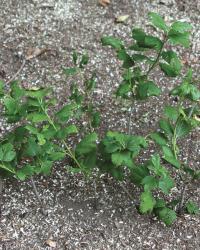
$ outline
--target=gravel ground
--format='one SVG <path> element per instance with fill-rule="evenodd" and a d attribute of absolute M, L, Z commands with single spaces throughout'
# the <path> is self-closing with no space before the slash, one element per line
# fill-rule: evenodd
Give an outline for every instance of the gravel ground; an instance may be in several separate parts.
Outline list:
<path fill-rule="evenodd" d="M 126 113 L 119 104 L 112 100 L 112 93 L 120 81 L 120 65 L 111 50 L 100 45 L 100 38 L 104 35 L 114 35 L 122 38 L 128 42 L 132 26 L 144 26 L 147 22 L 147 13 L 151 11 L 158 12 L 164 16 L 167 21 L 178 19 L 188 21 L 193 24 L 192 47 L 183 51 L 179 49 L 185 64 L 192 65 L 196 73 L 199 69 L 200 49 L 200 3 L 196 0 L 185 1 L 173 0 L 111 0 L 111 4 L 105 8 L 99 5 L 96 0 L 59 0 L 55 1 L 39 0 L 0 0 L 0 78 L 8 82 L 22 66 L 25 57 L 37 48 L 45 49 L 45 53 L 26 62 L 19 76 L 24 86 L 42 85 L 51 86 L 61 102 L 66 100 L 69 92 L 70 81 L 66 81 L 62 73 L 62 66 L 69 66 L 71 62 L 70 55 L 72 50 L 76 49 L 81 52 L 87 50 L 90 56 L 91 60 L 88 70 L 97 69 L 98 79 L 98 84 L 95 96 L 97 104 L 105 111 L 101 127 L 102 131 L 112 129 L 127 131 Z M 40 205 L 36 199 L 29 181 L 22 183 L 15 180 L 5 182 L 2 200 L 0 232 L 0 249 L 18 250 L 39 249 L 120 249 L 160 249 L 165 250 L 200 249 L 200 218 L 186 215 L 179 217 L 176 224 L 169 228 L 167 228 L 153 217 L 139 215 L 134 205 L 118 183 L 106 176 L 102 176 L 96 184 L 93 177 L 89 180 L 85 180 L 82 175 L 71 175 L 64 170 L 64 164 L 57 164 L 54 169 L 53 178 L 39 177 L 36 182 L 48 214 L 44 217 L 40 210 Z M 150 102 L 138 104 L 135 107 L 132 123 L 132 130 L 136 133 L 146 134 L 159 117 L 163 103 L 170 102 L 168 95 L 169 89 L 174 85 L 175 81 L 170 82 L 157 71 L 153 77 L 158 81 L 165 94 L 158 98 L 152 98 Z M 184 143 L 183 155 L 195 168 L 200 168 L 199 150 L 199 131 L 195 131 Z M 196 191 L 187 191 L 187 195 L 192 197 L 200 206 L 200 200 L 198 196 L 200 189 L 198 185 Z M 130 15 L 126 25 L 115 23 L 115 16 Z M 137 197 L 138 191 L 131 183 L 125 183 L 133 197 Z M 4 126 L 2 130 L 10 128 Z M 154 106 L 154 112 L 151 111 Z"/>

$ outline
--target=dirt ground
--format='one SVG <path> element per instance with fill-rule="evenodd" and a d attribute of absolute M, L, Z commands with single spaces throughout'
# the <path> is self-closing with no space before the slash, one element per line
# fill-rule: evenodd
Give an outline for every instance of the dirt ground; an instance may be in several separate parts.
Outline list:
<path fill-rule="evenodd" d="M 61 102 L 66 101 L 69 94 L 69 88 L 71 81 L 66 80 L 62 72 L 62 67 L 71 66 L 71 51 L 76 48 L 79 52 L 88 51 L 91 60 L 87 70 L 97 69 L 98 83 L 95 95 L 96 102 L 104 112 L 101 127 L 102 132 L 111 129 L 127 131 L 127 114 L 120 105 L 113 100 L 112 96 L 121 78 L 120 64 L 111 49 L 102 47 L 99 39 L 104 35 L 112 35 L 120 37 L 129 42 L 132 27 L 143 27 L 147 22 L 147 12 L 152 11 L 157 12 L 164 16 L 166 21 L 170 22 L 175 19 L 189 22 L 193 25 L 192 44 L 190 49 L 178 49 L 186 66 L 191 64 L 197 76 L 200 66 L 200 2 L 196 0 L 114 0 L 105 8 L 99 5 L 97 0 L 0 0 L 0 78 L 6 82 L 10 80 L 20 68 L 26 56 L 36 49 L 46 49 L 46 52 L 30 60 L 26 61 L 18 77 L 24 86 L 51 86 Z M 40 205 L 36 199 L 30 182 L 6 181 L 4 187 L 0 220 L 0 250 L 67 249 L 122 250 L 148 249 L 169 250 L 200 250 L 200 217 L 185 215 L 178 218 L 177 222 L 172 227 L 168 228 L 151 216 L 141 216 L 120 185 L 111 178 L 102 175 L 99 181 L 95 184 L 94 177 L 87 181 L 80 175 L 73 175 L 66 172 L 64 163 L 55 165 L 52 178 L 42 177 L 35 180 L 48 213 L 45 217 L 40 210 Z M 140 103 L 136 104 L 132 121 L 132 129 L 135 133 L 146 134 L 157 120 L 162 111 L 163 104 L 172 101 L 168 95 L 169 91 L 179 79 L 170 81 L 161 74 L 156 72 L 154 78 L 162 88 L 164 94 L 158 98 L 153 98 L 147 103 Z M 196 167 L 200 169 L 200 134 L 198 129 L 184 143 L 183 158 Z M 195 192 L 187 191 L 187 196 L 189 196 L 200 205 L 199 193 L 200 187 L 198 186 Z M 139 191 L 130 183 L 124 183 L 133 197 L 137 197 Z M 126 24 L 115 24 L 115 18 L 121 15 L 129 15 Z M 0 121 L 1 131 L 8 129 L 3 121 Z"/>

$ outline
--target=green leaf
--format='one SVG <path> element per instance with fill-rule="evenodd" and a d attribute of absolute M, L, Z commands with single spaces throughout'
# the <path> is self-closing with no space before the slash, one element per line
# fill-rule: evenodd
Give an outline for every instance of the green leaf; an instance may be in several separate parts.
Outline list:
<path fill-rule="evenodd" d="M 58 161 L 63 160 L 66 154 L 65 152 L 52 152 L 51 154 L 50 152 L 49 159 L 52 161 Z"/>
<path fill-rule="evenodd" d="M 174 183 L 173 179 L 168 176 L 166 176 L 164 177 L 159 180 L 159 185 L 158 183 L 159 188 L 164 192 L 162 193 L 169 194 L 170 190 L 174 187 Z"/>
<path fill-rule="evenodd" d="M 38 87 L 32 87 L 34 88 L 27 89 L 25 92 L 26 96 L 29 97 L 33 98 L 42 99 L 50 93 L 52 91 L 48 88 Z"/>
<path fill-rule="evenodd" d="M 159 124 L 160 130 L 161 128 L 166 135 L 167 136 L 173 136 L 174 130 L 173 132 L 173 127 L 171 125 L 168 121 L 164 119 L 160 119 L 159 122 Z"/>
<path fill-rule="evenodd" d="M 40 150 L 40 146 L 36 143 L 36 139 L 33 137 L 29 137 L 27 141 L 26 147 L 24 149 L 23 155 L 27 157 L 33 157 L 37 155 L 38 153 L 39 155 Z"/>
<path fill-rule="evenodd" d="M 179 161 L 179 160 L 176 159 L 171 149 L 167 146 L 163 146 L 162 149 L 164 155 L 163 158 L 165 160 L 169 163 L 171 164 L 178 169 L 180 168 L 181 164 Z"/>
<path fill-rule="evenodd" d="M 72 76 L 78 73 L 78 68 L 74 67 L 72 68 L 64 68 L 63 70 L 64 74 L 68 76 Z"/>
<path fill-rule="evenodd" d="M 131 177 L 130 175 L 131 180 L 134 184 L 138 185 L 138 186 L 142 184 L 142 180 L 147 176 L 149 175 L 149 171 L 147 167 L 145 165 L 141 165 L 141 166 L 131 168 Z"/>
<path fill-rule="evenodd" d="M 88 54 L 84 54 L 84 56 L 83 54 L 80 62 L 79 67 L 82 68 L 86 65 L 88 64 L 89 58 Z"/>
<path fill-rule="evenodd" d="M 28 177 L 33 175 L 34 173 L 34 166 L 29 165 L 25 165 L 23 168 L 19 169 L 16 173 L 16 177 L 22 181 L 23 181 Z"/>
<path fill-rule="evenodd" d="M 40 170 L 40 174 L 49 175 L 51 173 L 52 165 L 53 167 L 53 162 L 51 161 L 45 161 L 41 163 Z"/>
<path fill-rule="evenodd" d="M 181 45 L 187 48 L 190 46 L 190 32 L 185 32 L 181 33 L 176 31 L 176 30 L 171 29 L 168 34 L 169 40 L 172 44 L 177 45 Z"/>
<path fill-rule="evenodd" d="M 161 53 L 162 58 L 168 63 L 162 63 L 162 62 L 159 64 L 161 69 L 166 75 L 167 76 L 171 77 L 175 77 L 179 75 L 182 67 L 181 61 L 179 59 L 176 53 L 172 51 L 165 51 Z"/>
<path fill-rule="evenodd" d="M 179 115 L 179 113 L 176 107 L 170 106 L 165 106 L 164 111 L 165 116 L 169 119 L 175 121 L 176 121 Z"/>
<path fill-rule="evenodd" d="M 160 88 L 157 87 L 154 82 L 151 81 L 147 82 L 139 83 L 137 87 L 137 98 L 141 100 L 145 99 L 151 96 L 158 96 L 161 92 Z"/>
<path fill-rule="evenodd" d="M 96 142 L 98 138 L 97 134 L 96 133 L 92 133 L 90 134 L 85 136 L 79 143 L 76 147 L 76 151 L 75 152 L 80 155 L 85 154 L 87 154 L 95 150 L 97 146 L 96 147 Z"/>
<path fill-rule="evenodd" d="M 155 175 L 161 177 L 159 176 L 164 177 L 167 175 L 167 171 L 165 167 L 164 169 L 163 165 L 162 167 L 160 163 L 160 158 L 159 154 L 154 154 L 151 158 L 151 160 L 148 166 L 148 169 L 155 173 Z"/>
<path fill-rule="evenodd" d="M 91 124 L 94 129 L 95 128 L 99 127 L 101 121 L 100 112 L 95 112 L 93 113 L 92 114 Z"/>
<path fill-rule="evenodd" d="M 157 132 L 153 133 L 149 136 L 159 145 L 162 146 L 166 145 L 168 141 L 166 137 L 165 138 L 164 134 Z"/>
<path fill-rule="evenodd" d="M 176 128 L 176 137 L 179 138 L 183 137 L 189 134 L 192 128 L 190 124 L 185 120 L 184 119 L 180 119 L 177 121 Z"/>
<path fill-rule="evenodd" d="M 178 86 L 173 89 L 172 90 L 170 93 L 172 95 L 183 97 L 184 97 L 192 101 L 199 101 L 200 99 L 200 90 L 195 86 L 194 85 L 187 82 L 183 82 L 182 84 Z"/>
<path fill-rule="evenodd" d="M 73 104 L 68 104 L 61 108 L 61 110 L 56 113 L 56 117 L 57 117 L 59 121 L 63 122 L 67 122 L 69 119 L 70 118 L 71 118 L 74 112 L 77 108 L 77 105 L 72 103 Z"/>
<path fill-rule="evenodd" d="M 38 123 L 46 121 L 48 121 L 48 119 L 46 115 L 47 114 L 42 113 L 38 113 L 34 112 L 29 114 L 28 113 L 27 119 L 32 121 L 34 123 Z"/>
<path fill-rule="evenodd" d="M 168 32 L 168 28 L 169 29 L 164 20 L 161 16 L 155 13 L 151 12 L 148 14 L 148 15 L 150 19 L 151 23 L 152 21 L 153 26 L 158 28 L 164 31 L 164 32 Z"/>
<path fill-rule="evenodd" d="M 142 29 L 138 28 L 134 28 L 133 30 L 132 28 L 132 38 L 136 40 L 138 42 L 143 42 L 145 38 L 146 34 L 145 33 Z"/>
<path fill-rule="evenodd" d="M 195 202 L 189 201 L 187 202 L 185 207 L 187 212 L 190 214 L 198 214 L 200 211 L 199 207 L 194 203 Z"/>
<path fill-rule="evenodd" d="M 0 80 L 0 97 L 1 99 L 4 95 L 4 82 Z"/>
<path fill-rule="evenodd" d="M 0 161 L 5 162 L 9 162 L 13 160 L 14 160 L 14 159 L 16 155 L 16 153 L 12 144 L 11 143 L 7 143 L 5 144 L 0 146 Z"/>
<path fill-rule="evenodd" d="M 151 193 L 152 192 L 146 191 L 145 191 L 141 194 L 140 199 L 140 205 L 139 209 L 141 213 L 153 212 L 151 211 L 153 210 L 155 203 L 156 205 L 156 202 Z"/>
<path fill-rule="evenodd" d="M 130 67 L 134 66 L 135 62 L 134 61 L 127 53 L 125 49 L 120 49 L 122 50 L 119 50 L 117 55 L 118 59 L 123 61 L 123 63 L 122 67 L 126 69 L 130 68 Z"/>
<path fill-rule="evenodd" d="M 166 207 L 161 209 L 160 210 L 158 213 L 158 217 L 168 226 L 172 225 L 175 221 L 177 217 L 176 214 L 177 213 L 173 210 Z"/>
<path fill-rule="evenodd" d="M 128 82 L 122 82 L 124 83 L 120 84 L 116 92 L 116 96 L 120 96 L 126 98 L 124 97 L 128 97 L 128 95 L 131 91 L 132 87 L 130 83 Z"/>
<path fill-rule="evenodd" d="M 73 62 L 75 66 L 77 63 L 78 58 L 78 54 L 76 50 L 74 50 L 72 56 Z"/>
<path fill-rule="evenodd" d="M 10 115 L 14 115 L 17 114 L 18 110 L 19 112 L 19 108 L 18 101 L 11 97 L 8 97 L 4 98 L 3 102 L 5 106 L 6 110 L 6 114 Z"/>
<path fill-rule="evenodd" d="M 119 39 L 115 38 L 111 36 L 107 36 L 102 38 L 101 39 L 102 45 L 105 46 L 110 46 L 115 49 L 119 50 L 123 48 L 124 47 L 122 41 Z"/>
<path fill-rule="evenodd" d="M 11 96 L 15 99 L 19 99 L 25 95 L 25 91 L 24 89 L 19 87 L 18 81 L 15 81 L 11 83 Z"/>
<path fill-rule="evenodd" d="M 153 36 L 147 35 L 146 35 L 144 40 L 144 44 L 142 44 L 144 47 L 154 49 L 158 51 L 162 48 L 163 44 L 163 42 L 158 38 Z"/>
<path fill-rule="evenodd" d="M 157 198 L 156 203 L 154 207 L 154 209 L 160 208 L 164 208 L 166 205 L 166 203 L 164 199 L 158 199 Z"/>
<path fill-rule="evenodd" d="M 134 166 L 132 156 L 131 158 L 131 153 L 127 151 L 123 151 L 125 152 L 117 152 L 113 153 L 111 157 L 112 159 L 112 163 L 117 166 L 126 166 L 130 168 Z"/>
<path fill-rule="evenodd" d="M 143 177 L 145 178 L 143 179 L 141 184 L 144 185 L 144 190 L 146 191 L 150 191 L 158 187 L 158 180 L 153 176 L 145 176 L 147 177 Z"/>
<path fill-rule="evenodd" d="M 129 134 L 126 138 L 126 148 L 132 152 L 138 151 L 136 150 L 141 147 L 146 148 L 147 148 L 148 145 L 146 139 L 144 137 L 140 136 L 129 136 Z"/>
<path fill-rule="evenodd" d="M 178 32 L 183 33 L 186 31 L 190 31 L 192 28 L 192 27 L 189 23 L 185 22 L 177 21 L 173 23 L 171 27 L 171 29 L 172 29 Z"/>
<path fill-rule="evenodd" d="M 95 89 L 96 85 L 96 74 L 93 74 L 91 78 L 87 80 L 86 81 L 85 83 L 87 91 L 93 91 L 91 90 Z"/>

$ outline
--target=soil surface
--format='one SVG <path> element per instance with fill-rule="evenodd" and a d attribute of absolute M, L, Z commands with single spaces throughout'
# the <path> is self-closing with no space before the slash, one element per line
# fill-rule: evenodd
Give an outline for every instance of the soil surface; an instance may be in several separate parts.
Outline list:
<path fill-rule="evenodd" d="M 147 12 L 152 11 L 157 12 L 164 16 L 167 23 L 176 20 L 189 21 L 193 26 L 192 44 L 189 49 L 177 49 L 182 56 L 185 66 L 192 65 L 194 72 L 199 73 L 200 63 L 200 4 L 198 0 L 147 0 L 111 0 L 107 7 L 100 6 L 96 0 L 0 0 L 0 79 L 9 82 L 21 67 L 19 78 L 23 86 L 51 86 L 61 103 L 67 101 L 71 79 L 67 80 L 62 72 L 62 67 L 71 66 L 71 53 L 74 48 L 80 52 L 87 50 L 91 59 L 87 71 L 97 70 L 98 82 L 95 98 L 98 107 L 104 112 L 101 125 L 102 135 L 106 130 L 113 129 L 121 131 L 127 131 L 127 112 L 120 103 L 114 100 L 113 94 L 121 79 L 120 63 L 111 49 L 103 47 L 100 42 L 100 38 L 105 35 L 113 35 L 124 39 L 128 44 L 132 27 L 144 27 L 147 23 Z M 95 175 L 86 181 L 80 174 L 73 175 L 66 172 L 64 163 L 55 165 L 52 177 L 40 177 L 35 180 L 48 215 L 43 215 L 30 182 L 5 181 L 3 194 L 0 200 L 1 207 L 0 222 L 0 249 L 4 250 L 69 249 L 120 250 L 124 249 L 193 250 L 200 250 L 200 217 L 185 215 L 178 218 L 176 223 L 172 227 L 168 228 L 151 216 L 138 214 L 136 207 L 120 184 L 109 177 L 102 175 L 99 180 L 95 182 Z M 159 84 L 164 93 L 158 98 L 152 98 L 148 103 L 136 103 L 132 118 L 132 132 L 136 134 L 147 134 L 151 129 L 156 127 L 156 122 L 161 114 L 164 103 L 173 103 L 168 94 L 170 90 L 180 79 L 170 80 L 166 78 L 160 72 L 155 72 L 151 77 Z M 183 158 L 188 160 L 190 165 L 200 168 L 200 133 L 197 129 L 188 139 L 184 141 Z M 199 193 L 200 189 L 198 184 L 196 191 L 187 190 L 186 194 L 200 205 Z M 130 194 L 137 200 L 138 194 L 137 188 L 130 183 L 124 183 Z M 125 24 L 116 24 L 115 18 L 122 15 L 130 15 Z M 32 55 L 36 49 L 44 49 L 40 55 L 25 61 L 26 57 Z M 1 131 L 11 129 L 1 120 Z M 176 188 L 173 193 L 179 194 Z"/>

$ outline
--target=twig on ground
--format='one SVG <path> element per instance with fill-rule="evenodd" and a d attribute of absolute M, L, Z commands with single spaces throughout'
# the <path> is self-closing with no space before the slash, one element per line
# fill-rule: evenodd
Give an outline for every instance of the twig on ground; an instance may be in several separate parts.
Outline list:
<path fill-rule="evenodd" d="M 23 59 L 23 61 L 20 68 L 19 69 L 11 78 L 11 79 L 6 82 L 6 84 L 9 84 L 17 78 L 20 73 L 23 69 L 26 63 L 26 59 Z"/>
<path fill-rule="evenodd" d="M 45 209 L 44 210 L 44 205 L 41 199 L 36 186 L 35 183 L 34 179 L 32 178 L 34 177 L 29 178 L 31 179 L 31 183 L 33 187 L 35 195 L 36 195 L 36 197 L 39 202 L 41 206 L 41 210 L 44 216 L 45 215 L 46 217 L 47 213 Z"/>

